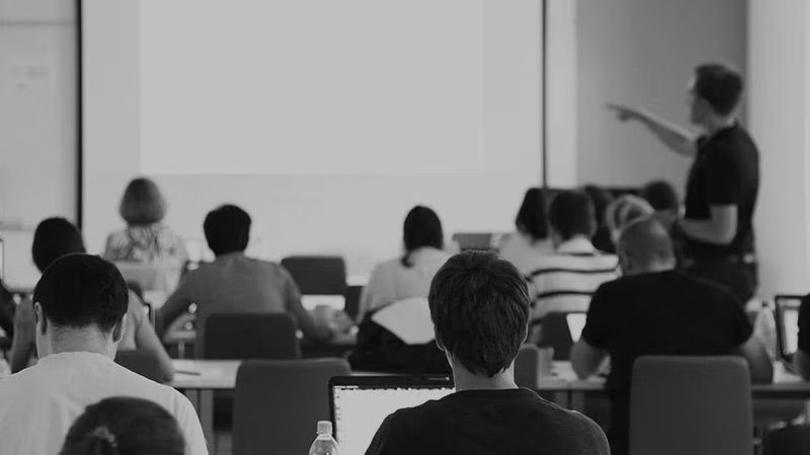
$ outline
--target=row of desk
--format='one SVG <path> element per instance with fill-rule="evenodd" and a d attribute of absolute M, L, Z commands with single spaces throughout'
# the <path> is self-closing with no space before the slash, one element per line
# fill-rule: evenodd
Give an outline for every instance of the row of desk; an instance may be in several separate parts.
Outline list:
<path fill-rule="evenodd" d="M 213 393 L 217 390 L 234 390 L 236 381 L 236 376 L 241 360 L 174 360 L 176 375 L 171 385 L 187 395 L 197 410 L 207 439 L 213 442 Z M 551 394 L 554 402 L 563 407 L 581 412 L 585 410 L 586 394 L 603 391 L 605 378 L 595 377 L 584 380 L 579 379 L 574 372 L 570 362 L 562 361 L 553 363 L 552 375 L 540 377 L 535 387 L 536 391 Z M 810 400 L 810 382 L 806 382 L 796 375 L 787 371 L 781 362 L 776 362 L 774 370 L 774 382 L 770 384 L 757 384 L 752 386 L 753 399 L 784 400 Z M 357 375 L 374 374 L 358 372 Z"/>

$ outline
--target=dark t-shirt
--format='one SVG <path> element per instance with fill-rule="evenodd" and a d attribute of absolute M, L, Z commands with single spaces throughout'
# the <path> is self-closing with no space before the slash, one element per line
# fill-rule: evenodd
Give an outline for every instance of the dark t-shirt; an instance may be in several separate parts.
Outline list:
<path fill-rule="evenodd" d="M 710 205 L 736 205 L 738 210 L 737 231 L 731 244 L 723 246 L 686 238 L 685 245 L 687 255 L 696 259 L 713 258 L 750 253 L 754 251 L 754 238 L 752 223 L 759 186 L 759 153 L 752 139 L 742 127 L 737 125 L 719 131 L 712 136 L 699 138 L 697 145 L 697 155 L 692 165 L 687 181 L 685 205 L 685 219 L 705 220 L 710 218 Z"/>
<path fill-rule="evenodd" d="M 729 355 L 752 336 L 752 328 L 744 312 L 732 294 L 723 287 L 673 271 L 623 277 L 602 285 L 593 296 L 582 337 L 589 346 L 609 351 L 611 361 L 611 369 L 606 385 L 611 401 L 611 440 L 627 438 L 629 423 L 629 393 L 633 364 L 638 357 L 645 355 L 676 355 L 691 356 Z"/>
<path fill-rule="evenodd" d="M 810 295 L 806 295 L 803 299 L 800 307 L 798 321 L 798 349 L 802 351 L 805 354 L 810 355 Z"/>
<path fill-rule="evenodd" d="M 460 391 L 438 400 L 433 400 L 417 407 L 400 410 L 388 416 L 378 430 L 365 455 L 419 455 L 456 455 L 609 455 L 609 450 L 605 435 L 595 423 L 581 414 L 565 410 L 541 398 L 532 391 L 525 389 L 506 390 L 478 390 Z"/>

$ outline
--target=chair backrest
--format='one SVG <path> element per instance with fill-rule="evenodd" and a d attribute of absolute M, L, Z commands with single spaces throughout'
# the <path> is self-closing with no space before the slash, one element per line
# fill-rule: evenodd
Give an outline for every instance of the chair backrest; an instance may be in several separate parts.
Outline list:
<path fill-rule="evenodd" d="M 158 357 L 154 352 L 143 350 L 123 350 L 116 353 L 115 362 L 124 367 L 147 378 L 160 383 L 165 381 Z"/>
<path fill-rule="evenodd" d="M 347 286 L 346 281 L 346 269 L 344 259 L 339 256 L 291 256 L 282 259 L 281 264 L 292 276 L 302 294 L 307 295 L 344 295 Z"/>
<path fill-rule="evenodd" d="M 632 378 L 630 412 L 630 455 L 671 455 L 680 454 L 701 455 L 743 454 L 752 453 L 752 410 L 749 368 L 744 359 L 737 357 L 698 357 L 646 356 L 635 361 Z"/>
<path fill-rule="evenodd" d="M 537 346 L 530 344 L 522 344 L 515 360 L 514 373 L 515 381 L 518 386 L 536 390 L 539 378 L 540 350 Z"/>
<path fill-rule="evenodd" d="M 209 359 L 296 359 L 300 357 L 300 348 L 294 320 L 289 314 L 283 313 L 270 314 L 264 313 L 237 313 L 231 314 L 220 313 L 208 315 L 204 322 L 205 326 L 201 349 L 201 357 Z"/>
<path fill-rule="evenodd" d="M 316 421 L 330 419 L 328 391 L 328 382 L 331 377 L 349 375 L 351 370 L 344 359 L 309 359 L 289 361 L 249 361 L 242 364 L 237 373 L 234 402 L 233 454 L 238 455 L 262 455 L 270 453 L 287 454 L 306 454 L 316 435 Z"/>
<path fill-rule="evenodd" d="M 587 315 L 583 312 L 550 312 L 545 315 L 541 323 L 539 345 L 545 347 L 552 347 L 554 350 L 554 360 L 569 360 L 571 350 L 575 341 L 572 336 L 568 319 L 570 315 Z"/>
<path fill-rule="evenodd" d="M 452 240 L 457 243 L 461 251 L 476 250 L 489 250 L 493 249 L 493 233 L 472 233 L 458 232 L 460 233 L 453 233 Z"/>
<path fill-rule="evenodd" d="M 763 442 L 763 455 L 806 455 L 810 449 L 810 425 L 806 424 L 800 425 L 791 425 L 766 433 Z"/>

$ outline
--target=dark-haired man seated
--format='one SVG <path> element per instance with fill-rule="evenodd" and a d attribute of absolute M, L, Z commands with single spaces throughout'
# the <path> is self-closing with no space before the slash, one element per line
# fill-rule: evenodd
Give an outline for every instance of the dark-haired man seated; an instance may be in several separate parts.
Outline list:
<path fill-rule="evenodd" d="M 197 304 L 198 332 L 195 347 L 198 355 L 202 354 L 204 322 L 208 315 L 216 313 L 289 313 L 294 317 L 305 336 L 316 341 L 323 341 L 333 336 L 330 328 L 317 325 L 311 316 L 302 306 L 300 291 L 288 272 L 278 264 L 248 257 L 244 253 L 249 241 L 251 218 L 245 211 L 234 205 L 223 205 L 208 213 L 204 222 L 204 230 L 207 242 L 216 257 L 213 262 L 201 264 L 199 268 L 186 274 L 160 311 L 158 316 L 166 328 L 193 303 Z"/>
<path fill-rule="evenodd" d="M 629 402 L 631 375 L 634 361 L 642 355 L 675 355 L 694 356 L 741 355 L 749 361 L 753 381 L 770 382 L 773 376 L 771 361 L 760 342 L 752 333 L 752 327 L 734 295 L 721 285 L 695 278 L 675 271 L 675 259 L 670 238 L 665 228 L 652 217 L 633 222 L 623 230 L 618 243 L 618 251 L 623 277 L 603 285 L 594 294 L 581 338 L 572 349 L 571 359 L 575 372 L 584 379 L 595 373 L 609 354 L 611 359 L 611 370 L 606 386 L 611 402 L 611 427 L 609 431 L 612 453 L 620 455 L 628 452 Z"/>
<path fill-rule="evenodd" d="M 88 405 L 113 396 L 127 396 L 150 400 L 160 405 L 173 415 L 184 435 L 187 455 L 207 455 L 206 443 L 195 411 L 188 399 L 176 390 L 149 380 L 113 362 L 118 342 L 123 338 L 128 306 L 128 291 L 125 281 L 116 267 L 98 257 L 84 254 L 71 254 L 56 260 L 45 270 L 34 291 L 35 332 L 37 351 L 40 357 L 37 364 L 0 381 L 0 454 L 52 455 L 58 452 L 72 423 Z"/>
<path fill-rule="evenodd" d="M 525 281 L 513 266 L 489 253 L 469 252 L 454 256 L 439 270 L 432 282 L 428 299 L 438 346 L 445 352 L 452 369 L 457 392 L 437 401 L 430 401 L 418 407 L 400 410 L 387 417 L 378 430 L 366 454 L 372 455 L 420 454 L 463 455 L 503 454 L 518 455 L 609 454 L 606 437 L 596 424 L 580 414 L 565 410 L 541 398 L 532 391 L 518 388 L 513 380 L 514 360 L 527 334 L 530 301 Z"/>

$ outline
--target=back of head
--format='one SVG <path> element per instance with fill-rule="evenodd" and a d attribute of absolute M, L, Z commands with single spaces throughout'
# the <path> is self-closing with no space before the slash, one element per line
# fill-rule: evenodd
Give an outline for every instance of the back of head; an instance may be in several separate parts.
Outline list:
<path fill-rule="evenodd" d="M 680 207 L 678 196 L 676 190 L 668 181 L 658 180 L 647 183 L 641 190 L 640 196 L 648 202 L 656 211 L 676 210 Z"/>
<path fill-rule="evenodd" d="M 546 213 L 547 207 L 545 193 L 542 189 L 533 187 L 527 190 L 522 203 L 515 220 L 515 226 L 518 231 L 528 235 L 535 240 L 545 240 L 548 236 L 548 223 Z"/>
<path fill-rule="evenodd" d="M 116 397 L 103 400 L 86 408 L 84 412 L 73 424 L 68 432 L 60 455 L 183 455 L 185 451 L 185 442 L 176 420 L 162 407 L 150 401 L 136 398 L 122 397 Z"/>
<path fill-rule="evenodd" d="M 251 222 L 251 217 L 242 209 L 235 205 L 226 204 L 219 207 L 208 213 L 204 222 L 204 230 L 208 245 L 216 256 L 234 252 L 243 252 L 247 247 L 249 241 Z"/>
<path fill-rule="evenodd" d="M 725 65 L 713 63 L 701 65 L 695 68 L 695 76 L 694 95 L 699 98 L 705 100 L 716 114 L 720 116 L 726 116 L 734 112 L 741 98 L 743 90 L 743 80 L 739 73 Z"/>
<path fill-rule="evenodd" d="M 45 270 L 35 288 L 33 300 L 41 305 L 46 320 L 55 326 L 66 328 L 86 328 L 95 327 L 108 334 L 122 318 L 128 308 L 128 292 L 126 284 L 121 274 L 115 266 L 99 257 L 85 254 L 69 254 L 56 260 Z"/>
<path fill-rule="evenodd" d="M 595 217 L 597 226 L 602 227 L 605 223 L 605 212 L 608 205 L 613 201 L 613 197 L 609 191 L 602 187 L 592 184 L 584 185 L 583 189 L 590 198 L 594 206 Z"/>
<path fill-rule="evenodd" d="M 530 300 L 526 282 L 514 266 L 491 253 L 471 251 L 458 254 L 449 259 L 437 273 L 432 281 L 428 299 L 437 340 L 453 359 L 473 374 L 491 377 L 503 371 L 511 365 L 527 335 Z"/>
<path fill-rule="evenodd" d="M 623 195 L 612 202 L 606 209 L 606 223 L 616 241 L 622 229 L 631 222 L 640 218 L 652 215 L 655 211 L 651 205 L 645 200 L 639 197 L 631 195 Z"/>
<path fill-rule="evenodd" d="M 132 180 L 126 188 L 120 204 L 119 211 L 122 218 L 126 221 L 128 225 L 149 225 L 161 221 L 164 217 L 168 206 L 157 185 L 150 179 L 141 177 Z"/>
<path fill-rule="evenodd" d="M 429 247 L 439 249 L 443 249 L 444 236 L 441 222 L 437 214 L 432 209 L 419 205 L 412 208 L 408 213 L 403 224 L 403 240 L 406 254 L 402 261 L 409 267 L 408 257 L 411 252 L 420 248 Z"/>
<path fill-rule="evenodd" d="M 618 242 L 618 252 L 622 265 L 624 274 L 629 275 L 654 271 L 668 270 L 675 267 L 675 258 L 671 239 L 665 227 L 653 217 L 646 217 L 632 222 L 623 229 Z"/>
<path fill-rule="evenodd" d="M 596 230 L 595 209 L 590 197 L 584 191 L 569 191 L 561 192 L 555 196 L 551 203 L 549 210 L 549 221 L 552 228 L 564 241 L 580 235 L 591 238 Z"/>
<path fill-rule="evenodd" d="M 32 255 L 33 261 L 37 267 L 42 273 L 53 261 L 64 255 L 74 253 L 83 253 L 86 251 L 81 234 L 75 226 L 67 220 L 63 218 L 48 218 L 39 223 L 35 231 L 32 246 Z"/>

